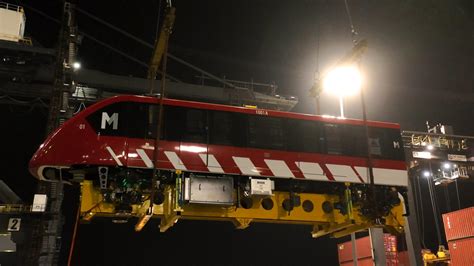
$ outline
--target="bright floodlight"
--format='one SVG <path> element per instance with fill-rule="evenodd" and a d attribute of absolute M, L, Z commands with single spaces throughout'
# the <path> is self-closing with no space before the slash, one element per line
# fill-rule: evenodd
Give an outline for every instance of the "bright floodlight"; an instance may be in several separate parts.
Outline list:
<path fill-rule="evenodd" d="M 448 163 L 444 163 L 443 167 L 446 169 L 450 169 L 451 167 L 452 166 Z"/>
<path fill-rule="evenodd" d="M 81 66 L 80 62 L 74 62 L 73 64 L 73 68 L 76 70 L 81 68 Z"/>
<path fill-rule="evenodd" d="M 343 97 L 355 94 L 359 92 L 361 88 L 362 78 L 360 73 L 358 69 L 354 66 L 342 66 L 334 69 L 329 72 L 325 77 L 323 83 L 324 90 L 326 90 L 340 97 Z"/>
<path fill-rule="evenodd" d="M 429 177 L 431 175 L 429 171 L 424 171 L 423 174 L 424 177 Z"/>

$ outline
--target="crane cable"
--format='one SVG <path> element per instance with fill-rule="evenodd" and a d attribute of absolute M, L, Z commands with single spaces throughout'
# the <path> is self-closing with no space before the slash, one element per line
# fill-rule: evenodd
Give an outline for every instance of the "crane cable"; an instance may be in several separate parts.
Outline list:
<path fill-rule="evenodd" d="M 357 39 L 356 38 L 358 34 L 358 33 L 355 28 L 353 23 L 352 14 L 351 16 L 349 5 L 347 0 L 344 0 L 346 12 L 349 20 L 351 31 L 352 42 L 355 44 L 357 43 Z"/>
<path fill-rule="evenodd" d="M 81 208 L 79 205 L 78 207 L 75 222 L 74 226 L 73 231 L 69 253 L 67 265 L 70 266 L 71 264 L 74 252 L 75 245 L 77 232 L 79 220 L 80 220 L 80 212 Z"/>
<path fill-rule="evenodd" d="M 153 168 L 151 185 L 150 202 L 149 213 L 147 214 L 153 215 L 153 207 L 154 203 L 155 193 L 158 188 L 155 188 L 159 174 L 160 176 L 160 172 L 158 168 L 157 163 L 159 155 L 159 144 L 161 136 L 161 132 L 163 121 L 163 104 L 165 91 L 166 81 L 167 63 L 168 41 L 168 37 L 164 44 L 164 50 L 161 62 L 162 66 L 161 89 L 160 94 L 156 96 L 159 100 L 158 119 L 156 137 L 154 142 L 153 159 Z M 152 93 L 154 84 L 155 77 L 153 74 L 150 78 L 150 90 Z M 169 3 L 166 8 L 170 8 L 171 6 Z M 160 20 L 160 12 L 157 19 Z"/>
<path fill-rule="evenodd" d="M 362 106 L 363 120 L 365 129 L 367 152 L 367 172 L 369 179 L 369 187 L 370 195 L 369 199 L 372 201 L 374 210 L 374 220 L 375 224 L 381 224 L 381 215 L 379 215 L 378 205 L 377 200 L 375 186 L 372 161 L 372 156 L 370 144 L 370 131 L 369 127 L 367 123 L 367 113 L 364 92 L 363 88 L 360 91 L 361 104 Z M 353 47 L 357 47 L 357 46 L 362 44 L 366 40 L 362 40 L 360 43 L 357 39 L 358 33 L 355 28 L 349 6 L 348 0 L 344 0 L 345 8 L 349 20 L 349 24 L 351 31 L 351 36 L 353 44 Z M 360 57 L 357 61 L 357 67 L 360 68 Z"/>

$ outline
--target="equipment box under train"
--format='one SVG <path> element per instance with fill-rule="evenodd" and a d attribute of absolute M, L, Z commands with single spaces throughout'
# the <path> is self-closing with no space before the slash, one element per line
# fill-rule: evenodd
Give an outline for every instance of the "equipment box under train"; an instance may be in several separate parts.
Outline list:
<path fill-rule="evenodd" d="M 230 205 L 234 204 L 233 195 L 233 179 L 230 177 L 222 177 L 218 178 L 208 177 L 199 177 L 193 176 L 185 179 L 185 200 L 189 200 L 190 203 L 215 204 Z"/>

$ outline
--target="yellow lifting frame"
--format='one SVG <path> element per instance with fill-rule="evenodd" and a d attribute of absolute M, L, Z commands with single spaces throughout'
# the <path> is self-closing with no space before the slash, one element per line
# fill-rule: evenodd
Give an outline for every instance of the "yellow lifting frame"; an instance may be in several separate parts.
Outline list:
<path fill-rule="evenodd" d="M 318 237 L 329 234 L 334 237 L 340 237 L 379 225 L 375 225 L 362 217 L 359 212 L 358 208 L 349 203 L 352 211 L 345 215 L 341 214 L 339 210 L 334 210 L 327 213 L 323 211 L 322 204 L 326 202 L 335 203 L 341 201 L 337 195 L 302 193 L 298 194 L 301 201 L 310 200 L 315 208 L 311 212 L 307 212 L 300 206 L 295 208 L 290 212 L 283 209 L 282 204 L 284 200 L 289 198 L 289 192 L 275 192 L 271 197 L 275 206 L 270 210 L 265 210 L 261 205 L 261 199 L 255 198 L 253 207 L 249 209 L 239 208 L 232 206 L 185 204 L 179 207 L 174 186 L 167 186 L 164 192 L 165 198 L 164 203 L 160 205 L 154 205 L 150 215 L 149 200 L 145 201 L 142 205 L 132 205 L 132 213 L 125 214 L 116 212 L 113 204 L 103 202 L 100 190 L 94 187 L 92 181 L 86 180 L 81 183 L 81 221 L 89 221 L 94 217 L 106 217 L 115 218 L 138 217 L 138 221 L 135 227 L 135 231 L 140 231 L 146 224 L 150 218 L 160 218 L 160 231 L 164 232 L 171 227 L 180 219 L 230 221 L 239 229 L 244 229 L 254 222 L 313 225 L 312 237 Z M 386 223 L 384 227 L 392 232 L 402 232 L 404 223 L 403 208 L 401 203 L 392 209 L 390 214 L 385 217 Z"/>

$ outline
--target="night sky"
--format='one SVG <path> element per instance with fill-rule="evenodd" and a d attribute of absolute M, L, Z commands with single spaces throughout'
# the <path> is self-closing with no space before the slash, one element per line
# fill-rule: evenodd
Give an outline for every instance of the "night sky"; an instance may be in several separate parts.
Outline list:
<path fill-rule="evenodd" d="M 474 3 L 470 0 L 404 0 L 398 1 L 348 0 L 358 37 L 368 39 L 369 48 L 362 61 L 367 99 L 369 119 L 400 123 L 405 130 L 425 130 L 425 121 L 453 125 L 456 134 L 474 135 L 473 112 L 474 92 Z M 307 1 L 182 1 L 174 0 L 177 14 L 174 30 L 170 40 L 170 52 L 216 75 L 240 80 L 275 83 L 280 87 L 278 94 L 298 96 L 300 101 L 294 111 L 314 113 L 313 99 L 307 96 L 317 70 L 323 73 L 349 50 L 352 46 L 350 27 L 343 0 Z M 309 226 L 255 224 L 246 230 L 235 230 L 231 223 L 180 221 L 166 233 L 160 235 L 156 220 L 146 226 L 144 231 L 138 234 L 133 231 L 133 223 L 118 225 L 99 219 L 91 224 L 80 226 L 75 256 L 76 265 L 155 265 L 160 262 L 165 265 L 313 265 L 321 262 L 325 265 L 337 264 L 336 239 L 311 239 Z M 30 200 L 35 182 L 26 170 L 27 162 L 43 138 L 46 110 L 1 106 L 0 123 L 9 126 L 10 130 L 2 132 L 2 137 L 9 140 L 6 144 L 14 159 L 2 160 L 3 176 L 23 199 Z M 78 1 L 79 7 L 151 43 L 155 37 L 158 7 L 157 1 Z M 79 51 L 79 57 L 84 67 L 110 73 L 145 77 L 147 69 L 99 45 L 85 37 Z M 79 29 L 147 63 L 152 50 L 78 13 Z M 53 48 L 57 37 L 59 25 L 46 19 L 27 7 L 26 35 L 32 37 L 36 45 Z M 16 1 L 19 5 L 31 6 L 55 18 L 61 17 L 62 1 Z M 195 81 L 195 73 L 169 60 L 169 73 L 186 81 Z M 337 99 L 329 95 L 322 95 L 322 113 L 338 115 Z M 361 118 L 359 97 L 346 98 L 346 116 Z M 461 193 L 467 198 L 469 192 L 461 187 Z M 435 241 L 428 236 L 427 241 L 431 247 Z"/>

